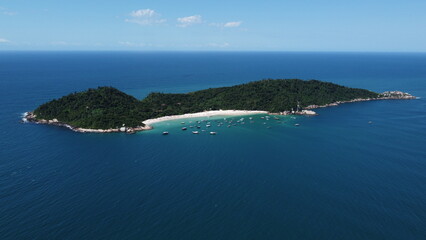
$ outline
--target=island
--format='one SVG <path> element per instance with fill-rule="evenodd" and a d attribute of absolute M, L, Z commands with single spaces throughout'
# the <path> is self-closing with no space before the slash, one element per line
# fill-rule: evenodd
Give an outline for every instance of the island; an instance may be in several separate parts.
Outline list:
<path fill-rule="evenodd" d="M 133 133 L 137 131 L 149 130 L 155 122 L 181 118 L 220 115 L 243 115 L 263 113 L 285 115 L 291 114 L 312 115 L 316 114 L 312 109 L 331 106 L 336 106 L 343 103 L 364 101 L 398 99 L 416 99 L 412 95 L 398 91 L 390 91 L 382 93 L 378 93 L 363 89 L 346 87 L 332 83 L 315 80 L 285 79 L 268 79 L 227 87 L 213 88 L 187 93 L 164 93 L 158 92 L 150 93 L 146 98 L 139 100 L 112 87 L 100 87 L 80 92 L 76 92 L 41 105 L 33 111 L 25 113 L 22 121 L 43 124 L 47 124 L 66 127 L 77 132 L 94 132 L 98 133 L 121 132 Z"/>

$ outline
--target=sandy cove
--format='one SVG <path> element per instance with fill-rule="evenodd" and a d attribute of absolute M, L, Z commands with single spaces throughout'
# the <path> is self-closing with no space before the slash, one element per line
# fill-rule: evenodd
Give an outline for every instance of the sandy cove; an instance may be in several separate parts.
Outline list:
<path fill-rule="evenodd" d="M 166 116 L 158 118 L 153 119 L 149 119 L 142 122 L 146 126 L 132 127 L 125 127 L 106 129 L 88 129 L 75 127 L 65 123 L 63 123 L 56 119 L 48 120 L 40 119 L 39 121 L 36 117 L 32 112 L 26 112 L 23 117 L 22 122 L 31 122 L 39 124 L 53 125 L 67 128 L 73 131 L 83 133 L 119 133 L 117 132 L 134 133 L 140 131 L 150 130 L 154 128 L 150 125 L 160 122 L 172 120 L 191 118 L 200 117 L 225 116 L 238 116 L 260 114 L 270 114 L 266 111 L 258 111 L 236 110 L 216 110 L 214 111 L 209 111 L 194 113 L 180 115 Z"/>
<path fill-rule="evenodd" d="M 149 126 L 152 124 L 158 123 L 160 122 L 174 120 L 190 118 L 202 117 L 223 116 L 241 116 L 246 115 L 265 114 L 269 114 L 269 112 L 267 111 L 259 111 L 239 110 L 212 110 L 214 111 L 209 111 L 194 113 L 183 114 L 181 115 L 166 116 L 153 119 L 149 119 L 142 122 L 147 126 Z"/>

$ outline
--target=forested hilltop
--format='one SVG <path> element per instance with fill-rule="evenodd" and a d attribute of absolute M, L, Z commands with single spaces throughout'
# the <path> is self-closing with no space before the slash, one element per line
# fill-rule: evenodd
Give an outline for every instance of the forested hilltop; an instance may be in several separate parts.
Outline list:
<path fill-rule="evenodd" d="M 340 101 L 349 101 L 355 99 L 377 98 L 380 94 L 362 89 L 350 88 L 331 83 L 314 80 L 306 81 L 295 79 L 283 79 L 275 80 L 269 79 L 228 87 L 214 88 L 183 94 L 157 93 L 151 93 L 144 99 L 140 101 L 112 87 L 102 87 L 68 95 L 59 99 L 43 104 L 34 111 L 37 120 L 46 119 L 56 119 L 60 122 L 82 128 L 105 129 L 121 127 L 123 123 L 129 127 L 141 126 L 143 120 L 165 116 L 199 112 L 207 110 L 216 110 L 220 109 L 227 110 L 233 109 L 242 110 L 263 110 L 271 112 L 281 112 L 295 109 L 298 103 L 303 107 L 311 105 L 323 105 Z"/>

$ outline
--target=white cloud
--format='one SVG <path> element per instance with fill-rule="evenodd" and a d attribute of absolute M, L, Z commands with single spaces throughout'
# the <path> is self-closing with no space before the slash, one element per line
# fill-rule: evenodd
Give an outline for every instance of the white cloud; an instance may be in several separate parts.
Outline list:
<path fill-rule="evenodd" d="M 230 46 L 230 44 L 226 42 L 222 43 L 211 43 L 207 44 L 208 47 L 219 48 L 225 48 Z"/>
<path fill-rule="evenodd" d="M 148 46 L 144 43 L 136 43 L 128 41 L 121 41 L 117 43 L 121 44 L 119 45 L 130 47 L 143 47 Z"/>
<path fill-rule="evenodd" d="M 154 10 L 148 9 L 141 9 L 139 10 L 133 11 L 129 14 L 133 17 L 152 17 L 156 15 L 156 12 Z"/>
<path fill-rule="evenodd" d="M 0 43 L 9 43 L 10 41 L 6 39 L 2 38 L 0 38 Z"/>
<path fill-rule="evenodd" d="M 232 21 L 234 22 L 218 23 L 211 23 L 208 25 L 221 28 L 235 28 L 240 27 L 243 22 L 241 21 Z"/>
<path fill-rule="evenodd" d="M 237 21 L 233 22 L 228 22 L 223 25 L 225 27 L 230 27 L 228 28 L 234 27 L 238 27 L 243 23 L 240 21 Z"/>
<path fill-rule="evenodd" d="M 202 23 L 202 17 L 199 15 L 194 15 L 192 16 L 191 16 L 179 18 L 177 20 L 179 24 L 177 25 L 180 27 L 186 27 L 191 25 L 196 24 Z"/>
<path fill-rule="evenodd" d="M 130 12 L 130 14 L 128 14 L 132 17 L 124 20 L 127 22 L 134 23 L 141 25 L 150 25 L 159 24 L 163 23 L 167 21 L 166 19 L 162 19 L 160 14 L 151 9 L 140 9 Z"/>
<path fill-rule="evenodd" d="M 9 11 L 7 8 L 3 7 L 0 6 L 0 14 L 11 16 L 13 16 L 17 14 L 17 12 Z"/>

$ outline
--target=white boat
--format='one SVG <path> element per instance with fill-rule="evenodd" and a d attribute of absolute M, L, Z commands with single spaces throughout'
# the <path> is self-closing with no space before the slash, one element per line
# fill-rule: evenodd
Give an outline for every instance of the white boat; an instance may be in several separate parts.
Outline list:
<path fill-rule="evenodd" d="M 170 133 L 166 131 L 165 131 L 161 134 L 164 135 L 168 135 Z"/>
<path fill-rule="evenodd" d="M 295 124 L 293 125 L 295 126 L 299 126 L 301 125 L 297 123 Z"/>
<path fill-rule="evenodd" d="M 186 127 L 182 127 L 182 130 L 187 130 L 187 128 Z"/>
<path fill-rule="evenodd" d="M 210 127 L 212 125 L 207 124 L 206 127 Z"/>
<path fill-rule="evenodd" d="M 192 131 L 193 134 L 199 134 L 199 132 L 197 131 Z"/>
<path fill-rule="evenodd" d="M 216 135 L 218 133 L 216 132 L 210 132 L 210 135 Z"/>

